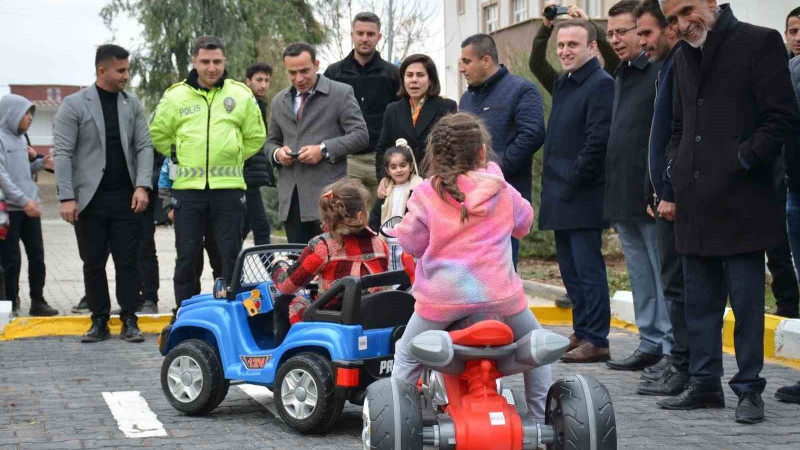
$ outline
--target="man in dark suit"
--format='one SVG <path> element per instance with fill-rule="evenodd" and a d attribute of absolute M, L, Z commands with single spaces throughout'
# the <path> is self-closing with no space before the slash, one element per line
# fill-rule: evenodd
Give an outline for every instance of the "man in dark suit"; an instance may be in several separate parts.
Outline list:
<path fill-rule="evenodd" d="M 344 59 L 330 65 L 323 75 L 332 80 L 350 85 L 358 102 L 369 133 L 369 144 L 363 150 L 347 155 L 347 173 L 349 177 L 361 180 L 372 196 L 370 206 L 375 203 L 378 180 L 374 171 L 376 156 L 376 147 L 381 131 L 384 113 L 387 105 L 395 101 L 401 81 L 398 75 L 398 68 L 390 62 L 383 60 L 376 47 L 382 36 L 380 31 L 381 25 L 380 17 L 371 12 L 360 12 L 354 18 L 350 35 L 354 48 Z"/>
<path fill-rule="evenodd" d="M 369 144 L 369 135 L 357 101 L 354 96 L 352 87 L 329 79 L 317 73 L 319 63 L 316 59 L 316 50 L 307 43 L 292 43 L 284 49 L 283 60 L 292 85 L 277 94 L 272 101 L 266 151 L 270 159 L 280 165 L 279 174 L 279 217 L 285 224 L 288 241 L 292 243 L 305 243 L 321 232 L 318 209 L 319 198 L 323 187 L 347 175 L 347 154 L 359 152 Z"/>
<path fill-rule="evenodd" d="M 722 368 L 721 329 L 725 305 L 729 301 L 737 321 L 734 342 L 739 370 L 728 384 L 739 397 L 735 418 L 738 423 L 756 423 L 764 420 L 764 404 L 761 396 L 767 381 L 759 375 L 763 367 L 765 250 L 786 240 L 784 210 L 773 179 L 773 166 L 785 142 L 800 131 L 800 113 L 794 98 L 783 40 L 778 32 L 737 21 L 729 5 L 718 6 L 715 0 L 662 0 L 661 5 L 668 22 L 677 26 L 686 45 L 675 55 L 674 67 L 677 83 L 672 138 L 668 148 L 668 168 L 675 197 L 675 233 L 677 250 L 682 255 L 690 354 L 690 381 L 680 395 L 660 401 L 659 406 L 666 409 L 723 408 L 725 403 L 721 384 Z"/>
<path fill-rule="evenodd" d="M 98 47 L 96 55 L 96 83 L 64 99 L 55 117 L 53 154 L 61 218 L 75 225 L 87 279 L 87 297 L 92 315 L 92 325 L 81 342 L 95 342 L 109 338 L 110 300 L 105 270 L 109 246 L 116 268 L 117 300 L 121 307 L 122 332 L 119 337 L 130 342 L 142 342 L 144 338 L 139 329 L 135 312 L 139 298 L 139 274 L 137 263 L 142 225 L 141 213 L 147 208 L 152 181 L 153 152 L 145 113 L 137 97 L 123 91 L 129 78 L 129 53 L 121 47 L 109 44 Z"/>
<path fill-rule="evenodd" d="M 561 358 L 568 362 L 586 362 L 607 361 L 610 357 L 607 338 L 610 325 L 610 306 L 605 264 L 601 253 L 603 221 L 604 177 L 605 158 L 614 100 L 614 80 L 604 71 L 595 55 L 597 50 L 595 27 L 580 19 L 571 19 L 560 24 L 557 33 L 558 55 L 565 73 L 554 82 L 553 105 L 545 138 L 539 223 L 539 230 L 554 230 L 557 253 L 562 279 L 573 302 L 573 322 L 574 334 L 570 336 L 570 350 Z"/>
<path fill-rule="evenodd" d="M 468 84 L 468 90 L 461 97 L 459 107 L 461 111 L 473 113 L 484 121 L 492 137 L 491 145 L 507 182 L 517 190 L 526 200 L 531 201 L 533 155 L 541 146 L 545 140 L 544 117 L 541 94 L 535 84 L 520 77 L 511 74 L 505 66 L 499 63 L 497 48 L 493 38 L 486 34 L 476 34 L 462 41 L 459 68 Z M 519 240 L 512 238 L 512 257 L 516 269 L 519 251 Z"/>

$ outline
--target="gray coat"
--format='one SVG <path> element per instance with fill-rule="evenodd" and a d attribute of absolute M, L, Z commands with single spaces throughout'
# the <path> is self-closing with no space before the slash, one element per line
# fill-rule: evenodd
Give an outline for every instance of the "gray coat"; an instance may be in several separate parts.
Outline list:
<path fill-rule="evenodd" d="M 106 134 L 102 107 L 95 84 L 65 98 L 59 108 L 55 118 L 54 131 L 54 147 L 53 152 L 57 185 L 58 200 L 77 200 L 78 212 L 82 211 L 92 199 L 102 179 L 106 161 Z M 131 180 L 134 187 L 152 188 L 153 150 L 149 134 L 148 122 L 140 102 L 134 95 L 122 91 L 118 97 L 117 110 L 122 146 Z"/>
<path fill-rule="evenodd" d="M 266 148 L 270 160 L 274 162 L 274 152 L 285 145 L 295 151 L 306 145 L 318 145 L 324 142 L 329 154 L 328 160 L 323 159 L 313 166 L 296 161 L 292 166 L 280 166 L 278 187 L 279 195 L 279 217 L 283 222 L 287 219 L 293 191 L 297 187 L 301 221 L 318 221 L 318 201 L 323 187 L 346 176 L 346 155 L 363 150 L 370 143 L 366 125 L 351 86 L 319 76 L 314 92 L 307 99 L 303 110 L 302 121 L 298 125 L 293 108 L 293 91 L 291 87 L 279 92 L 272 101 Z"/>
<path fill-rule="evenodd" d="M 4 191 L 9 211 L 21 211 L 29 200 L 39 203 L 39 189 L 32 178 L 32 174 L 44 168 L 44 160 L 40 157 L 33 162 L 29 162 L 27 141 L 23 133 L 19 133 L 19 124 L 24 115 L 33 107 L 33 103 L 20 95 L 9 94 L 0 99 L 0 188 Z"/>

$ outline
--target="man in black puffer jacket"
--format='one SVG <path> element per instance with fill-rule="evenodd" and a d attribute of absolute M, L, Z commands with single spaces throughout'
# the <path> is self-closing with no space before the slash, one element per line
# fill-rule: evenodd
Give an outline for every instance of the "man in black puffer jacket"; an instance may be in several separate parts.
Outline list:
<path fill-rule="evenodd" d="M 272 166 L 263 150 L 245 161 L 243 175 L 247 186 L 246 195 L 246 207 L 247 215 L 243 232 L 244 239 L 252 228 L 255 245 L 270 244 L 270 224 L 264 206 L 260 190 L 262 186 L 275 186 L 275 181 Z M 266 126 L 266 112 L 267 104 L 265 98 L 271 82 L 272 70 L 271 66 L 262 62 L 256 62 L 247 69 L 245 83 L 253 91 Z"/>

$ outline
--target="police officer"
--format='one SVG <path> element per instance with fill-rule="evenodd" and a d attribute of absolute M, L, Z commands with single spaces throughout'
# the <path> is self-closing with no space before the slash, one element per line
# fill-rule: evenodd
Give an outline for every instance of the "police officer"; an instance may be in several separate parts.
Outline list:
<path fill-rule="evenodd" d="M 150 128 L 154 147 L 161 153 L 175 157 L 175 177 L 172 189 L 175 223 L 177 258 L 174 279 L 175 296 L 177 305 L 194 294 L 195 280 L 194 262 L 200 256 L 207 220 L 211 220 L 214 233 L 223 261 L 223 275 L 230 284 L 234 265 L 242 244 L 241 232 L 245 218 L 245 183 L 243 177 L 243 163 L 262 148 L 266 135 L 264 123 L 252 92 L 243 84 L 226 77 L 224 44 L 218 37 L 201 35 L 195 42 L 192 54 L 193 69 L 185 80 L 170 87 L 163 96 L 158 106 Z"/>

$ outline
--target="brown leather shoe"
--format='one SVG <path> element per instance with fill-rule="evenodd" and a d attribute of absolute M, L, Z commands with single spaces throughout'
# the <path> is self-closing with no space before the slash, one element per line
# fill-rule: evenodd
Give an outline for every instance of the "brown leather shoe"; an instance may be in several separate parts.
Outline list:
<path fill-rule="evenodd" d="M 562 361 L 568 363 L 587 363 L 608 361 L 610 358 L 610 353 L 609 348 L 600 348 L 587 341 L 583 341 L 577 348 L 564 354 L 561 358 Z"/>
<path fill-rule="evenodd" d="M 579 345 L 585 341 L 578 339 L 574 333 L 568 337 L 569 341 L 569 345 L 566 351 L 569 352 L 573 350 L 579 346 Z"/>

